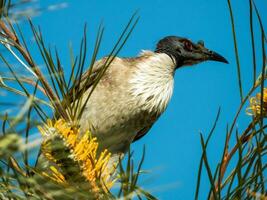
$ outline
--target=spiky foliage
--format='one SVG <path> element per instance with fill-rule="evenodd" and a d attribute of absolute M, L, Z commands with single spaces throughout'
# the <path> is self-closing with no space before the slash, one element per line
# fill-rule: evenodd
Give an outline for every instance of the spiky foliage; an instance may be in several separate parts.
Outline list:
<path fill-rule="evenodd" d="M 56 49 L 54 52 L 46 46 L 41 31 L 30 22 L 31 27 L 40 55 L 45 66 L 45 72 L 41 70 L 28 48 L 27 42 L 19 26 L 9 20 L 10 1 L 1 1 L 0 40 L 2 45 L 13 57 L 18 64 L 26 71 L 27 75 L 19 73 L 5 54 L 1 53 L 0 57 L 5 68 L 10 70 L 10 74 L 0 73 L 0 92 L 5 91 L 17 97 L 21 96 L 22 101 L 17 103 L 0 102 L 2 106 L 16 107 L 18 112 L 14 115 L 4 112 L 0 116 L 2 120 L 2 125 L 0 141 L 0 158 L 1 166 L 0 199 L 109 199 L 122 198 L 129 199 L 136 198 L 156 199 L 152 195 L 137 185 L 144 159 L 144 154 L 135 172 L 134 163 L 132 157 L 132 152 L 129 152 L 126 169 L 120 161 L 118 176 L 114 185 L 119 184 L 118 195 L 111 191 L 106 183 L 109 178 L 102 180 L 102 170 L 95 171 L 96 169 L 104 169 L 109 156 L 106 151 L 96 155 L 97 141 L 88 134 L 81 136 L 81 140 L 77 140 L 77 135 L 72 134 L 79 131 L 75 127 L 84 108 L 84 104 L 80 100 L 84 92 L 84 90 L 72 92 L 73 96 L 68 97 L 68 91 L 77 89 L 81 82 L 81 77 L 85 68 L 89 67 L 88 75 L 92 74 L 92 68 L 96 58 L 104 31 L 103 26 L 99 27 L 93 54 L 90 63 L 86 65 L 86 57 L 87 51 L 85 31 L 78 56 L 74 56 L 71 48 L 71 71 L 70 76 L 66 76 Z M 266 199 L 266 126 L 264 122 L 266 115 L 266 89 L 264 89 L 266 76 L 266 60 L 265 45 L 267 41 L 260 15 L 254 2 L 250 0 L 250 22 L 253 63 L 253 85 L 248 93 L 244 95 L 243 84 L 241 76 L 242 70 L 239 60 L 239 55 L 235 30 L 234 15 L 230 0 L 228 0 L 229 9 L 232 22 L 240 96 L 241 104 L 232 123 L 226 129 L 225 147 L 222 151 L 221 159 L 214 172 L 210 165 L 207 148 L 216 126 L 220 114 L 219 110 L 214 124 L 206 141 L 201 134 L 201 142 L 203 151 L 200 162 L 195 198 L 198 199 L 201 183 L 203 179 L 202 170 L 207 171 L 210 190 L 207 195 L 207 199 Z M 104 68 L 95 78 L 94 88 L 114 58 L 123 46 L 137 22 L 135 16 L 130 21 L 111 51 Z M 262 49 L 262 59 L 261 74 L 257 77 L 256 54 L 253 19 L 256 15 L 260 26 Z M 240 115 L 245 114 L 244 109 L 247 108 L 247 114 L 252 115 L 252 120 L 244 130 L 235 130 L 237 120 Z M 37 126 L 41 127 L 45 140 L 31 140 L 30 135 L 35 131 Z M 34 156 L 32 148 L 42 146 L 41 154 Z M 51 117 L 51 113 L 55 113 L 54 119 L 61 120 L 51 122 L 47 121 Z M 89 164 L 87 158 L 83 157 L 88 154 L 95 160 Z M 70 99 L 78 99 L 77 103 L 72 104 Z M 236 140 L 235 144 L 230 146 L 230 140 Z M 98 168 L 90 164 L 99 162 Z M 81 150 L 80 146 L 87 146 L 86 150 Z M 30 163 L 33 159 L 37 162 Z"/>
<path fill-rule="evenodd" d="M 266 155 L 267 151 L 266 140 L 267 142 L 266 131 L 267 127 L 265 123 L 266 113 L 266 90 L 265 86 L 266 74 L 266 53 L 265 46 L 267 41 L 260 15 L 256 6 L 253 0 L 249 0 L 250 12 L 250 24 L 252 52 L 253 63 L 252 64 L 253 73 L 252 80 L 252 86 L 247 94 L 244 95 L 243 83 L 241 78 L 242 70 L 240 62 L 237 41 L 238 36 L 235 31 L 234 14 L 230 0 L 228 0 L 228 4 L 231 18 L 233 38 L 235 50 L 239 90 L 241 103 L 230 126 L 227 125 L 225 143 L 220 162 L 217 164 L 215 172 L 213 171 L 208 158 L 208 153 L 207 149 L 212 135 L 214 134 L 216 125 L 220 114 L 220 109 L 217 115 L 214 125 L 205 141 L 201 133 L 201 143 L 203 152 L 200 162 L 195 196 L 195 200 L 199 198 L 200 187 L 203 180 L 202 171 L 205 170 L 208 176 L 208 180 L 210 184 L 210 189 L 206 199 L 267 199 L 266 180 L 267 169 Z M 236 128 L 237 121 L 240 115 L 247 115 L 252 115 L 251 121 L 243 131 Z M 261 34 L 261 49 L 256 49 L 254 34 L 259 31 Z M 260 30 L 254 28 L 254 19 L 255 15 L 259 24 Z M 256 53 L 261 50 L 262 59 L 256 62 Z M 257 79 L 257 69 L 260 69 L 261 73 Z M 261 68 L 255 63 L 259 63 L 262 62 Z M 230 141 L 235 141 L 233 146 Z M 258 93 L 254 96 L 254 92 Z"/>

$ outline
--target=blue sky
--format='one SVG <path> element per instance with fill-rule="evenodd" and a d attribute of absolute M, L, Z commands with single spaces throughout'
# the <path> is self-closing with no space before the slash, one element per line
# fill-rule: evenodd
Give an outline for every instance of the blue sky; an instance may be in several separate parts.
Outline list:
<path fill-rule="evenodd" d="M 202 1 L 198 0 L 169 0 L 125 1 L 121 0 L 109 1 L 98 0 L 90 1 L 83 0 L 77 1 L 67 0 L 68 7 L 54 12 L 46 12 L 39 16 L 34 18 L 34 24 L 40 25 L 46 42 L 52 45 L 56 45 L 58 49 L 65 68 L 69 68 L 68 46 L 70 41 L 77 52 L 82 34 L 84 25 L 87 22 L 88 30 L 88 46 L 93 47 L 98 25 L 103 21 L 105 28 L 104 38 L 98 58 L 101 58 L 109 53 L 132 14 L 138 9 L 140 20 L 132 35 L 119 55 L 123 57 L 134 57 L 143 49 L 153 50 L 158 40 L 169 35 L 174 35 L 186 37 L 196 41 L 201 39 L 205 41 L 205 46 L 220 53 L 228 59 L 229 65 L 213 62 L 208 62 L 192 67 L 181 68 L 175 74 L 175 88 L 173 97 L 166 111 L 145 137 L 132 145 L 136 162 L 141 156 L 143 145 L 146 145 L 146 157 L 143 169 L 152 171 L 141 178 L 139 183 L 161 199 L 193 199 L 201 150 L 199 132 L 202 132 L 206 137 L 211 127 L 219 107 L 222 109 L 220 119 L 214 136 L 208 150 L 210 161 L 214 166 L 220 158 L 225 136 L 226 124 L 231 122 L 239 104 L 239 92 L 237 82 L 237 74 L 229 13 L 226 0 L 215 1 L 211 0 Z M 252 83 L 252 64 L 249 29 L 249 12 L 248 1 L 233 1 L 240 53 L 243 83 L 245 92 L 249 89 Z M 254 0 L 262 14 L 263 24 L 267 24 L 267 2 L 260 0 Z M 243 110 L 237 124 L 240 130 L 244 128 L 249 119 Z M 208 179 L 204 175 L 201 189 L 203 198 L 208 188 Z M 41 2 L 42 7 L 63 1 L 48 0 Z M 257 49 L 260 49 L 260 43 L 257 41 Z M 88 52 L 89 59 L 92 50 Z M 259 32 L 255 35 L 259 39 Z"/>

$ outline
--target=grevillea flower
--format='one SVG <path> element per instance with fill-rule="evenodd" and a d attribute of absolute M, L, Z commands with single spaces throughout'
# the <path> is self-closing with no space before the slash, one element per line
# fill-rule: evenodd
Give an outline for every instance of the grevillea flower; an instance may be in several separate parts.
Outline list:
<path fill-rule="evenodd" d="M 267 88 L 264 88 L 263 93 L 263 98 L 261 97 L 261 93 L 257 93 L 255 97 L 251 97 L 250 100 L 250 105 L 247 109 L 247 113 L 250 115 L 256 116 L 256 117 L 261 115 L 261 111 L 263 117 L 267 117 Z M 262 109 L 261 107 L 261 99 L 263 99 Z"/>
<path fill-rule="evenodd" d="M 53 136 L 59 136 L 59 138 L 63 140 L 65 146 L 69 149 L 69 153 L 68 158 L 71 158 L 74 162 L 78 164 L 81 173 L 90 184 L 94 191 L 98 191 L 99 187 L 99 182 L 104 190 L 109 189 L 113 186 L 115 180 L 112 180 L 111 176 L 115 169 L 108 168 L 107 166 L 110 159 L 111 155 L 106 149 L 99 155 L 97 151 L 99 145 L 95 137 L 92 138 L 89 132 L 87 132 L 81 135 L 78 129 L 65 122 L 64 120 L 60 119 L 54 123 L 49 119 L 44 127 L 38 127 L 44 139 L 42 146 L 42 153 L 46 159 L 48 159 L 53 165 L 49 167 L 50 173 L 44 172 L 44 175 L 59 183 L 67 184 L 67 180 L 61 171 L 56 157 L 53 152 L 53 147 L 49 141 L 53 139 Z"/>

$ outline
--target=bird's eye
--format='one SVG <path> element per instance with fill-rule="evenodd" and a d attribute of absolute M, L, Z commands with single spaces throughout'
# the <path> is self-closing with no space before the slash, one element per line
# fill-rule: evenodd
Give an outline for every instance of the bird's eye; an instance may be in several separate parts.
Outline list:
<path fill-rule="evenodd" d="M 193 47 L 191 43 L 189 41 L 185 41 L 184 44 L 185 49 L 188 51 L 192 51 Z"/>

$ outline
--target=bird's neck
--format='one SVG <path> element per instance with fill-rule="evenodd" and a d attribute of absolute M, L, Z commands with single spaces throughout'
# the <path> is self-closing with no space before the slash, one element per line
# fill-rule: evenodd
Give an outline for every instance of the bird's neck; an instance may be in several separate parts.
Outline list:
<path fill-rule="evenodd" d="M 131 90 L 132 95 L 137 99 L 141 106 L 144 106 L 144 109 L 147 109 L 148 111 L 160 113 L 164 111 L 172 95 L 174 81 L 173 77 L 175 70 L 176 64 L 174 60 L 165 53 L 156 53 L 148 51 L 143 52 L 138 63 L 137 63 L 135 72 L 130 80 Z"/>

